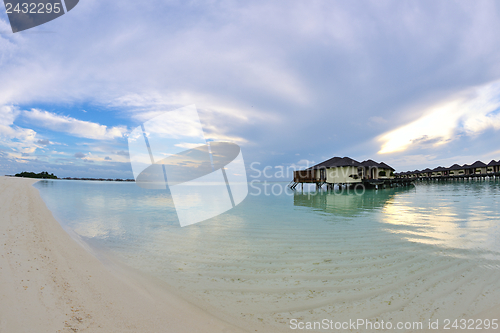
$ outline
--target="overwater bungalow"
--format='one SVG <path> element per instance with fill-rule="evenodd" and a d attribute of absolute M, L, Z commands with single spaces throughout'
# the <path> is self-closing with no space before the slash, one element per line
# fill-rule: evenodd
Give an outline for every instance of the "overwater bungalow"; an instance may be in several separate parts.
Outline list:
<path fill-rule="evenodd" d="M 334 157 L 330 159 L 304 170 L 294 171 L 294 179 L 291 186 L 293 189 L 300 183 L 314 183 L 321 187 L 325 183 L 330 185 L 337 184 L 352 184 L 363 183 L 364 180 L 381 180 L 394 178 L 394 173 L 395 169 L 384 163 L 379 163 L 372 160 L 368 160 L 360 162 L 348 157 Z"/>
<path fill-rule="evenodd" d="M 424 178 L 431 177 L 432 175 L 432 170 L 428 168 L 427 168 L 423 170 L 422 170 L 419 175 L 419 177 Z"/>
<path fill-rule="evenodd" d="M 379 174 L 378 178 L 381 179 L 393 179 L 394 177 L 394 173 L 395 169 L 383 162 L 380 162 L 379 165 Z"/>
<path fill-rule="evenodd" d="M 380 164 L 370 159 L 362 162 L 361 163 L 361 164 L 364 168 L 365 172 L 364 173 L 364 177 L 366 177 L 366 179 L 377 179 L 378 177 L 379 170 Z"/>
<path fill-rule="evenodd" d="M 294 171 L 294 183 L 314 183 L 318 184 L 331 183 L 359 183 L 363 177 L 365 168 L 361 163 L 348 157 L 334 157 L 330 159 L 304 170 Z"/>
<path fill-rule="evenodd" d="M 449 173 L 449 169 L 447 168 L 441 167 L 443 166 L 439 166 L 432 170 L 431 178 L 432 177 L 437 177 L 448 176 Z"/>
<path fill-rule="evenodd" d="M 481 175 L 483 175 L 487 173 L 487 165 L 484 163 L 480 161 L 475 161 L 470 167 L 470 174 Z"/>
<path fill-rule="evenodd" d="M 417 170 L 413 171 L 401 172 L 396 174 L 397 178 L 402 180 L 406 178 L 413 180 L 422 180 L 434 178 L 435 179 L 446 179 L 451 178 L 455 179 L 484 178 L 488 177 L 494 179 L 500 177 L 500 160 L 498 161 L 493 160 L 487 165 L 481 161 L 477 161 L 470 165 L 466 164 L 462 166 L 455 164 L 447 168 L 445 167 L 439 166 L 431 170 L 432 169 L 427 168 L 421 171 Z"/>
<path fill-rule="evenodd" d="M 463 174 L 468 175 L 473 174 L 473 168 L 471 168 L 471 166 L 467 164 L 465 164 L 462 166 L 462 170 L 463 169 L 465 173 Z"/>
<path fill-rule="evenodd" d="M 492 160 L 487 166 L 487 168 L 486 173 L 488 174 L 499 173 L 500 171 L 500 160 L 498 161 Z"/>
<path fill-rule="evenodd" d="M 450 177 L 451 176 L 460 176 L 465 174 L 465 169 L 461 166 L 457 164 L 455 164 L 448 168 Z"/>

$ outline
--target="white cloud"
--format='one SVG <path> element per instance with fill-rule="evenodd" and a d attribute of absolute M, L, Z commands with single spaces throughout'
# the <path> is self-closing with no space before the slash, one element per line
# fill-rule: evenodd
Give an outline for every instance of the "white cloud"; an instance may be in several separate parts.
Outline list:
<path fill-rule="evenodd" d="M 24 111 L 22 116 L 33 122 L 34 122 L 39 126 L 47 128 L 53 131 L 62 132 L 72 135 L 72 136 L 98 140 L 110 140 L 123 137 L 127 130 L 126 126 L 118 126 L 110 127 L 92 122 L 79 120 L 68 116 L 62 116 L 46 111 L 35 109 L 30 110 L 32 111 Z"/>
<path fill-rule="evenodd" d="M 188 143 L 178 143 L 180 144 L 175 144 L 176 147 L 183 148 L 189 150 L 187 149 L 192 149 L 200 146 L 200 144 Z"/>
<path fill-rule="evenodd" d="M 190 104 L 194 101 L 198 101 L 196 106 L 203 125 L 205 138 L 215 141 L 228 141 L 240 144 L 249 142 L 248 140 L 233 133 L 240 127 L 245 126 L 253 122 L 264 121 L 271 123 L 279 124 L 280 117 L 253 109 L 252 107 L 240 107 L 232 105 L 219 100 L 213 96 L 209 96 L 184 93 L 180 94 L 163 94 L 149 92 L 145 94 L 128 94 L 115 99 L 108 106 L 115 108 L 126 109 L 125 114 L 129 117 L 138 122 L 143 123 L 149 120 L 157 117 L 169 111 L 172 111 Z M 181 122 L 176 119 L 171 119 L 178 125 L 174 126 L 172 125 L 161 124 L 162 128 L 167 128 L 170 135 L 184 136 L 189 130 L 179 124 L 186 122 L 183 118 Z"/>
<path fill-rule="evenodd" d="M 477 135 L 489 128 L 500 129 L 500 80 L 489 84 L 465 91 L 445 102 L 429 107 L 419 119 L 382 135 L 378 139 L 382 144 L 379 154 L 396 152 L 418 147 L 436 147 L 447 143 L 458 137 L 461 133 L 471 136 Z"/>
<path fill-rule="evenodd" d="M 14 121 L 21 112 L 16 107 L 3 105 L 4 106 L 0 106 L 0 146 L 8 147 L 15 151 L 22 152 L 15 156 L 22 156 L 22 153 L 27 154 L 32 153 L 41 145 L 36 145 L 36 132 L 31 129 L 24 128 L 14 125 Z"/>

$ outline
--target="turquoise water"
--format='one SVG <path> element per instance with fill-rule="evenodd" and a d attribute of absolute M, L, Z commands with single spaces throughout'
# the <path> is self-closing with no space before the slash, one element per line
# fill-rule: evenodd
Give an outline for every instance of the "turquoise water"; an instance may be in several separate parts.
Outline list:
<path fill-rule="evenodd" d="M 62 225 L 95 249 L 106 251 L 128 265 L 161 278 L 185 293 L 186 297 L 200 302 L 242 320 L 261 322 L 277 329 L 288 327 L 289 318 L 308 320 L 360 318 L 423 321 L 433 318 L 455 318 L 483 311 L 500 302 L 500 187 L 498 180 L 479 182 L 417 183 L 417 187 L 370 190 L 361 195 L 332 192 L 301 192 L 281 191 L 287 184 L 252 185 L 248 197 L 237 207 L 213 219 L 183 228 L 179 226 L 172 200 L 166 191 L 141 189 L 133 183 L 66 181 L 41 181 L 35 184 L 48 206 Z"/>

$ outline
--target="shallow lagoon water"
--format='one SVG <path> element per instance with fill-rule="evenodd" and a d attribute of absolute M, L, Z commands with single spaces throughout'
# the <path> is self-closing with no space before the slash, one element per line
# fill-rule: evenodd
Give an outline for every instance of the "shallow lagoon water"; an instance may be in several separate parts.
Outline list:
<path fill-rule="evenodd" d="M 36 184 L 45 202 L 66 230 L 73 232 L 92 248 L 108 252 L 127 265 L 160 278 L 183 292 L 188 299 L 210 305 L 213 309 L 243 320 L 262 322 L 276 330 L 288 328 L 290 319 L 309 321 L 328 319 L 339 321 L 358 319 L 394 321 L 423 321 L 461 318 L 483 311 L 500 302 L 500 185 L 498 180 L 476 182 L 417 183 L 416 187 L 369 190 L 361 195 L 333 192 L 281 191 L 287 184 L 278 182 L 273 193 L 256 183 L 250 188 L 248 197 L 237 207 L 213 219 L 183 228 L 179 226 L 171 197 L 167 191 L 141 189 L 133 183 L 69 181 L 41 181 Z"/>

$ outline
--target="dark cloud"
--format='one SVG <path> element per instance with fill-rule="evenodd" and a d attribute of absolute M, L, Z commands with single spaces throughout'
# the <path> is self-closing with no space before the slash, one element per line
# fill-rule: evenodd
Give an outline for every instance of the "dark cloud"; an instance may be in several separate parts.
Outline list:
<path fill-rule="evenodd" d="M 107 157 L 106 155 L 105 160 L 111 161 L 112 160 L 108 155 Z"/>
<path fill-rule="evenodd" d="M 86 155 L 80 152 L 78 152 L 74 154 L 74 157 L 79 158 L 84 158 Z"/>
<path fill-rule="evenodd" d="M 94 163 L 94 160 L 86 159 L 81 160 L 86 163 Z"/>
<path fill-rule="evenodd" d="M 129 155 L 130 154 L 126 151 L 121 150 L 123 151 L 117 151 L 116 154 L 119 155 L 128 157 Z"/>
<path fill-rule="evenodd" d="M 50 141 L 46 139 L 41 139 L 37 141 L 38 144 L 47 145 L 51 144 L 50 143 Z"/>

